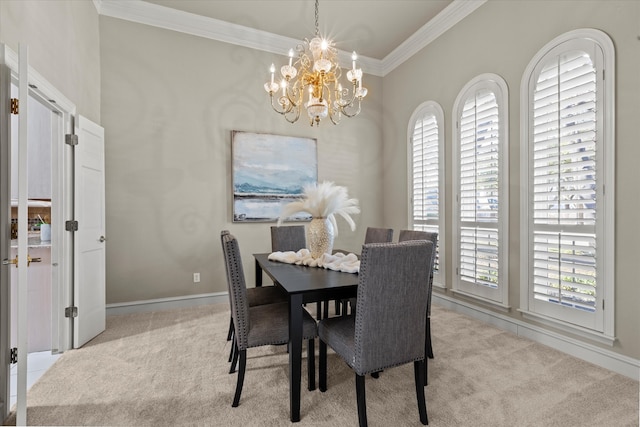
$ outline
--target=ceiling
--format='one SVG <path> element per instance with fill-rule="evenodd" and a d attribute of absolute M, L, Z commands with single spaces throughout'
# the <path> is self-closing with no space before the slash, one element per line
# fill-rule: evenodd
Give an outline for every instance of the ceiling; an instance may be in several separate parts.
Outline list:
<path fill-rule="evenodd" d="M 319 5 L 319 33 L 334 40 L 337 48 L 348 52 L 355 51 L 360 55 L 379 60 L 383 59 L 453 2 L 453 0 L 320 0 Z M 315 32 L 314 0 L 146 0 L 146 2 L 275 34 L 298 40 L 314 37 Z"/>
<path fill-rule="evenodd" d="M 351 52 L 356 51 L 358 55 L 358 64 L 366 74 L 383 77 L 484 4 L 488 0 L 320 0 L 318 24 L 320 35 L 332 39 L 338 50 L 338 61 L 341 67 L 349 67 L 351 63 Z M 293 48 L 306 38 L 311 39 L 315 34 L 315 0 L 93 0 L 99 15 L 121 19 L 171 30 L 284 56 Z"/>

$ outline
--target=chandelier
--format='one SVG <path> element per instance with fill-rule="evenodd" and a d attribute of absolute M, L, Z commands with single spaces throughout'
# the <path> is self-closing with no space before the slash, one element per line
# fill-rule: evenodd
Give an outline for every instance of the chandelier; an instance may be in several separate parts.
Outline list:
<path fill-rule="evenodd" d="M 306 39 L 294 49 L 289 49 L 289 63 L 281 67 L 282 80 L 278 84 L 275 80 L 275 67 L 273 63 L 270 68 L 271 80 L 264 85 L 265 90 L 269 93 L 271 105 L 276 112 L 284 116 L 288 122 L 294 123 L 300 118 L 302 106 L 306 109 L 311 126 L 320 124 L 321 119 L 329 117 L 334 126 L 338 124 L 343 116 L 354 117 L 360 113 L 362 99 L 367 95 L 367 89 L 362 86 L 362 68 L 356 68 L 357 56 L 355 50 L 352 55 L 352 68 L 346 73 L 347 83 L 351 84 L 351 90 L 340 83 L 342 72 L 337 60 L 338 52 L 332 41 L 320 37 L 318 26 L 318 0 L 315 0 L 315 37 L 310 40 Z"/>

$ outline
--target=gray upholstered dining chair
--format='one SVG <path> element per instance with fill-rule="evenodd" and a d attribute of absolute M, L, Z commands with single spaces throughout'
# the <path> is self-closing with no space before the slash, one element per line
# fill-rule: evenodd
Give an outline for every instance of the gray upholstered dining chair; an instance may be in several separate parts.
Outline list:
<path fill-rule="evenodd" d="M 271 238 L 272 252 L 281 251 L 292 251 L 296 252 L 306 247 L 306 238 L 304 225 L 296 225 L 292 226 L 271 226 Z"/>
<path fill-rule="evenodd" d="M 355 315 L 326 318 L 318 323 L 318 332 L 320 340 L 319 365 L 319 385 L 322 392 L 327 391 L 327 346 L 331 347 L 355 372 L 356 391 L 359 423 L 361 427 L 367 425 L 365 386 L 365 375 L 412 362 L 414 366 L 416 391 L 420 420 L 424 425 L 428 423 L 424 390 L 425 344 L 425 318 L 428 298 L 423 285 L 430 277 L 433 243 L 424 241 L 410 241 L 399 243 L 365 244 L 362 251 L 357 296 L 357 307 Z"/>
<path fill-rule="evenodd" d="M 393 238 L 393 228 L 385 228 L 367 227 L 364 243 L 385 243 L 392 242 Z"/>
<path fill-rule="evenodd" d="M 393 228 L 385 228 L 367 227 L 365 235 L 364 244 L 373 243 L 387 243 L 392 242 L 393 238 Z M 350 305 L 352 313 L 356 305 L 356 298 L 352 298 L 346 301 L 342 301 L 342 312 L 346 314 L 346 311 Z M 340 314 L 340 306 L 336 300 L 336 313 Z"/>
<path fill-rule="evenodd" d="M 434 246 L 434 250 L 432 254 L 432 264 L 435 268 L 435 262 L 437 251 L 438 233 L 432 232 L 413 230 L 401 230 L 399 236 L 399 242 L 415 240 L 424 240 L 431 241 Z M 433 269 L 432 269 L 428 284 L 428 301 L 427 308 L 426 331 L 426 353 L 429 358 L 433 359 L 434 356 L 432 346 L 430 321 L 433 280 Z"/>
<path fill-rule="evenodd" d="M 428 298 L 426 323 L 425 355 L 432 360 L 434 356 L 432 345 L 431 330 L 430 319 L 433 284 L 433 268 L 435 268 L 435 263 L 437 252 L 438 233 L 434 232 L 421 231 L 417 230 L 401 230 L 399 236 L 399 242 L 415 240 L 424 240 L 431 241 L 434 245 L 434 250 L 432 254 L 432 268 L 428 283 Z M 425 386 L 428 382 L 427 374 L 428 368 L 428 363 L 425 363 Z"/>
<path fill-rule="evenodd" d="M 279 252 L 292 251 L 296 252 L 306 247 L 306 237 L 304 225 L 295 225 L 291 226 L 271 226 L 271 238 L 272 252 L 281 251 Z M 321 302 L 317 302 L 316 307 L 316 312 L 319 320 L 321 317 Z"/>
<path fill-rule="evenodd" d="M 234 323 L 235 337 L 234 343 L 236 350 L 232 366 L 239 360 L 239 368 L 236 388 L 232 406 L 237 408 L 240 398 L 246 369 L 247 349 L 267 345 L 287 344 L 289 340 L 288 309 L 288 303 L 276 303 L 250 307 L 248 300 L 247 291 L 241 257 L 237 240 L 233 235 L 228 233 L 221 236 L 230 294 L 232 319 Z M 303 339 L 308 340 L 308 376 L 309 390 L 315 389 L 315 351 L 314 340 L 317 335 L 317 328 L 315 320 L 307 313 L 303 311 Z"/>
<path fill-rule="evenodd" d="M 274 286 L 262 286 L 260 287 L 248 288 L 246 292 L 249 306 L 251 307 L 269 304 L 287 302 L 288 300 L 285 293 L 281 290 Z M 235 335 L 233 318 L 230 315 L 230 322 L 227 337 L 227 341 L 233 341 L 232 343 L 228 361 L 231 362 L 234 357 L 234 353 L 236 348 L 235 343 Z M 221 233 L 221 242 L 223 243 L 224 236 L 229 235 L 230 234 L 228 230 L 223 230 Z M 229 272 L 226 262 L 225 265 L 225 269 L 227 276 L 227 283 L 229 283 Z M 234 364 L 232 364 L 229 373 L 232 373 L 236 370 Z M 231 292 L 228 287 L 230 302 L 231 304 Z M 223 245 L 223 252 L 224 250 L 224 243 Z"/>

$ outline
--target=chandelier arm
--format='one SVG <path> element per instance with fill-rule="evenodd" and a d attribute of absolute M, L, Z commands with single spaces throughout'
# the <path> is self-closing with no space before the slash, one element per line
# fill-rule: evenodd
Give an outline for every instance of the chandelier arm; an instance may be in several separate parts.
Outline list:
<path fill-rule="evenodd" d="M 329 109 L 329 115 L 328 113 L 331 122 L 335 125 L 338 125 L 340 122 L 340 114 L 341 114 L 340 110 L 337 110 L 338 114 L 338 118 L 336 121 L 336 118 L 334 116 L 336 110 L 332 108 Z"/>
<path fill-rule="evenodd" d="M 300 106 L 290 102 L 283 104 L 281 101 L 277 104 L 283 108 L 281 109 L 277 108 L 273 101 L 273 96 L 271 96 L 271 103 L 273 110 L 284 117 L 287 121 L 291 123 L 295 123 L 299 119 L 300 113 Z M 293 118 L 290 118 L 292 112 L 294 112 Z M 282 95 L 279 99 L 283 99 Z M 287 105 L 287 108 L 284 107 L 285 104 Z"/>
<path fill-rule="evenodd" d="M 290 112 L 296 106 L 289 103 L 278 102 L 277 105 L 274 102 L 274 98 L 272 93 L 271 95 L 271 105 L 273 109 L 273 110 L 279 114 L 284 115 Z M 283 97 L 278 97 L 279 102 L 282 98 Z"/>
<path fill-rule="evenodd" d="M 336 97 L 336 99 L 340 99 L 339 104 L 340 108 L 347 108 L 353 106 L 354 101 L 357 99 L 356 94 L 356 84 L 353 85 L 353 89 L 351 92 L 351 98 L 347 100 L 346 101 L 342 95 L 346 95 L 350 94 L 348 89 L 344 89 L 342 90 L 340 98 Z"/>
<path fill-rule="evenodd" d="M 283 115 L 286 120 L 290 123 L 294 123 L 297 122 L 300 116 L 300 109 L 298 105 L 297 107 L 291 110 L 291 111 L 295 111 L 295 115 L 290 119 L 288 115 L 286 114 Z"/>
<path fill-rule="evenodd" d="M 342 69 L 337 65 L 336 66 L 333 72 L 334 72 L 334 78 L 336 82 L 339 81 L 342 76 Z M 337 64 L 337 60 L 336 59 L 336 64 Z"/>
<path fill-rule="evenodd" d="M 273 92 L 270 92 L 270 97 L 271 105 L 274 111 L 280 114 L 284 114 L 285 112 L 278 109 L 274 103 L 274 101 Z M 279 103 L 278 105 L 280 105 Z"/>
<path fill-rule="evenodd" d="M 286 99 L 286 103 L 291 107 L 287 109 L 290 111 L 294 108 L 300 107 L 299 106 L 300 102 L 296 102 L 291 97 L 289 88 L 287 87 L 282 97 L 280 98 L 285 97 Z"/>
<path fill-rule="evenodd" d="M 355 117 L 357 115 L 361 112 L 361 103 L 359 99 L 358 98 L 357 108 L 354 112 L 349 112 L 348 107 L 349 109 L 354 106 L 352 104 L 342 107 L 340 107 L 340 112 L 344 115 L 349 118 Z"/>

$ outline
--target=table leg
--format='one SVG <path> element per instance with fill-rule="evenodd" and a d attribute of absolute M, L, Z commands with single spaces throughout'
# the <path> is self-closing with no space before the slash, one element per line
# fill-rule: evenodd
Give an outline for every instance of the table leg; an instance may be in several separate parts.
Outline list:
<path fill-rule="evenodd" d="M 261 287 L 262 285 L 262 269 L 257 259 L 255 261 L 255 286 L 257 287 Z"/>
<path fill-rule="evenodd" d="M 290 402 L 290 412 L 291 422 L 296 422 L 300 421 L 300 405 L 301 383 L 301 365 L 303 318 L 302 294 L 292 294 L 289 299 L 289 345 L 290 343 L 289 354 Z"/>

